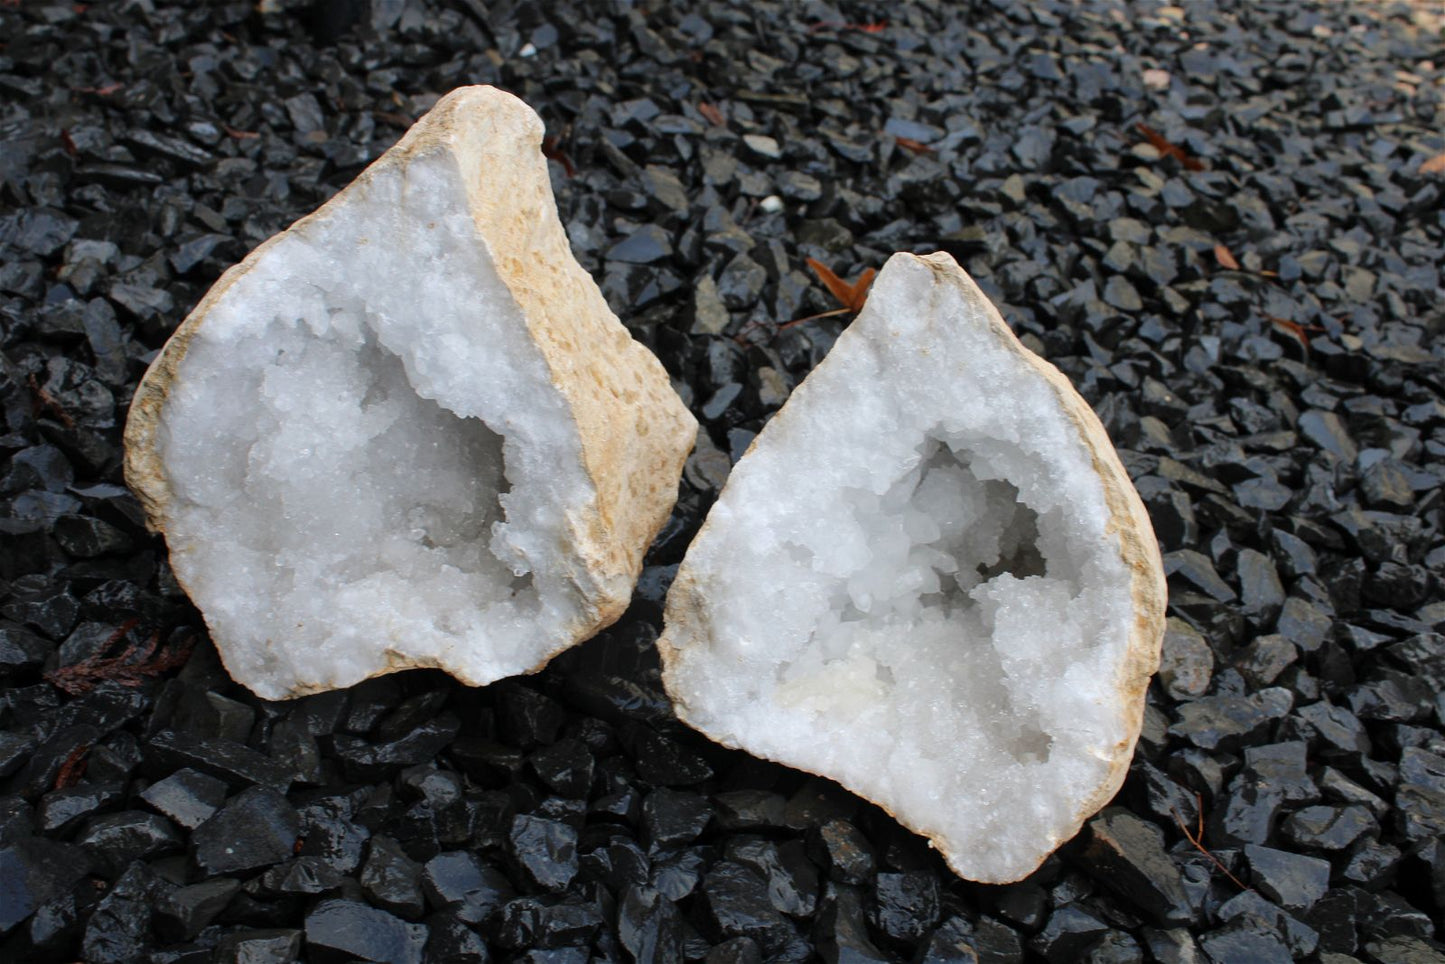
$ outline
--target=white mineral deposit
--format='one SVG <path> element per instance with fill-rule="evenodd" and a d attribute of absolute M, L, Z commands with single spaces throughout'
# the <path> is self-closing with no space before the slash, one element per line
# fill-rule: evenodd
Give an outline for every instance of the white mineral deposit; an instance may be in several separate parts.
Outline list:
<path fill-rule="evenodd" d="M 134 401 L 126 433 L 126 474 L 154 529 L 165 532 L 174 573 L 203 612 L 228 671 L 260 696 L 273 699 L 350 685 L 370 676 L 411 667 L 439 667 L 474 685 L 538 668 L 553 655 L 617 619 L 630 599 L 645 549 L 669 514 L 696 426 L 655 357 L 629 336 L 571 253 L 552 196 L 539 119 L 521 100 L 489 87 L 469 87 L 449 93 L 394 146 L 326 205 L 262 245 L 219 280 L 154 361 Z"/>
<path fill-rule="evenodd" d="M 1114 795 L 1124 778 L 1141 725 L 1146 685 L 1158 662 L 1167 593 L 1158 550 L 1146 513 L 1095 414 L 1058 371 L 1022 346 L 984 295 L 949 255 L 895 255 L 879 275 L 863 311 L 740 460 L 683 562 L 668 598 L 662 649 L 665 683 L 681 718 L 723 744 L 837 780 L 929 838 L 960 876 L 992 883 L 1025 877 Z"/>

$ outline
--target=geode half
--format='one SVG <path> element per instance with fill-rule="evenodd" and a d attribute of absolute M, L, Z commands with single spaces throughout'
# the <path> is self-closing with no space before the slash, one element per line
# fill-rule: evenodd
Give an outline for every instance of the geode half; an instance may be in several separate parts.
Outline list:
<path fill-rule="evenodd" d="M 906 826 L 927 836 L 962 877 L 994 883 L 1022 879 L 1118 791 L 1141 728 L 1145 689 L 1158 662 L 1167 593 L 1157 545 L 1145 510 L 1095 414 L 1058 371 L 1022 346 L 981 291 L 948 255 L 898 255 L 884 266 L 860 315 L 739 460 L 668 593 L 662 650 L 665 684 L 681 718 L 719 742 L 832 779 L 885 808 Z"/>
<path fill-rule="evenodd" d="M 553 200 L 539 117 L 515 97 L 485 86 L 450 92 L 393 147 L 319 210 L 266 242 L 221 277 L 156 358 L 135 396 L 126 431 L 126 475 L 153 528 L 166 534 L 174 574 L 203 611 L 229 673 L 263 698 L 281 698 L 338 687 L 393 670 L 436 666 L 473 685 L 538 668 L 556 653 L 615 620 L 628 604 L 644 551 L 669 514 L 696 426 L 657 359 L 625 331 L 571 252 Z"/>

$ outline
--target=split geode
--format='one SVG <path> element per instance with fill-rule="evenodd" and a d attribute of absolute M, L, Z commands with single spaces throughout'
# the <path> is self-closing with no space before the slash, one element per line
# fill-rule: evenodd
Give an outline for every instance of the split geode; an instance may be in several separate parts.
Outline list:
<path fill-rule="evenodd" d="M 166 533 L 174 573 L 204 613 L 228 671 L 257 694 L 272 699 L 350 685 L 369 676 L 412 667 L 439 667 L 473 685 L 536 669 L 553 655 L 615 620 L 628 604 L 645 549 L 669 514 L 696 426 L 655 357 L 630 337 L 572 255 L 553 200 L 538 117 L 518 99 L 492 88 L 472 86 L 449 93 L 392 148 L 330 202 L 258 248 L 221 278 L 169 341 L 137 392 L 126 431 L 126 474 L 153 528 Z"/>
<path fill-rule="evenodd" d="M 973 282 L 946 253 L 922 258 L 900 253 L 879 274 L 863 311 L 741 458 L 682 564 L 669 595 L 663 637 L 664 681 L 681 718 L 719 742 L 830 778 L 887 809 L 904 825 L 929 837 L 959 875 L 982 882 L 1022 879 L 1118 791 L 1141 728 L 1145 689 L 1158 661 L 1166 594 L 1161 561 L 1148 517 L 1096 416 L 1057 370 L 1025 349 Z"/>

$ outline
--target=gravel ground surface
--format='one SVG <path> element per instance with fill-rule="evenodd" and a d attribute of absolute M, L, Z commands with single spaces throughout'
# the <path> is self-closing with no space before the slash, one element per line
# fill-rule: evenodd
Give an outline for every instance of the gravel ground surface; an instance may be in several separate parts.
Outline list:
<path fill-rule="evenodd" d="M 1437 8 L 1331 3 L 1056 4 L 550 4 L 376 0 L 60 3 L 0 2 L 0 739 L 0 958 L 9 961 L 646 961 L 1207 962 L 1438 963 L 1445 894 L 1445 562 L 1444 61 Z M 470 691 L 435 673 L 413 672 L 290 703 L 264 703 L 229 681 L 120 478 L 120 426 L 143 365 L 222 269 L 348 182 L 445 90 L 490 82 L 522 95 L 548 122 L 556 190 L 576 252 L 637 337 L 655 349 L 707 430 L 628 617 L 536 676 Z M 836 307 L 807 258 L 851 279 L 898 249 L 954 252 L 1029 345 L 1063 369 L 1101 414 L 1151 511 L 1171 578 L 1170 629 L 1134 767 L 1117 801 L 1026 882 L 995 888 L 958 881 L 918 839 L 835 786 L 713 746 L 671 719 L 652 647 L 669 578 L 734 459 L 846 324 L 847 316 L 786 324 Z"/>

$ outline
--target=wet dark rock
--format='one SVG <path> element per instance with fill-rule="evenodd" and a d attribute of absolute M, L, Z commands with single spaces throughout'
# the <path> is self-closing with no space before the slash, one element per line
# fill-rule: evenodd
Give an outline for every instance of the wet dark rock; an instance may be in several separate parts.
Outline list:
<path fill-rule="evenodd" d="M 873 898 L 869 919 L 879 932 L 896 941 L 912 944 L 926 936 L 937 924 L 940 912 L 940 894 L 937 878 L 930 872 L 911 872 L 907 873 L 880 873 L 874 879 Z"/>
<path fill-rule="evenodd" d="M 1252 883 L 1263 895 L 1289 909 L 1306 910 L 1328 890 L 1330 865 L 1328 861 L 1261 846 L 1247 845 L 1244 853 L 1249 864 Z"/>
<path fill-rule="evenodd" d="M 219 739 L 193 739 L 172 730 L 165 730 L 151 738 L 147 747 L 148 757 L 167 774 L 187 767 L 220 779 L 236 790 L 256 783 L 283 792 L 290 786 L 291 778 L 286 769 L 250 747 Z"/>
<path fill-rule="evenodd" d="M 673 251 L 670 239 L 663 229 L 655 225 L 646 225 L 636 230 L 627 238 L 608 249 L 604 256 L 610 260 L 641 264 L 648 264 L 671 256 Z"/>
<path fill-rule="evenodd" d="M 540 779 L 555 792 L 567 797 L 585 798 L 591 786 L 593 771 L 593 758 L 585 745 L 576 740 L 565 739 L 537 751 L 530 756 L 529 763 Z"/>
<path fill-rule="evenodd" d="M 577 832 L 573 827 L 558 821 L 520 814 L 513 819 L 508 837 L 508 851 L 529 884 L 541 890 L 561 890 L 569 884 L 578 871 Z"/>
<path fill-rule="evenodd" d="M 778 911 L 796 917 L 807 917 L 816 910 L 820 883 L 818 871 L 807 855 L 803 843 L 795 839 L 777 843 L 762 838 L 742 836 L 733 838 L 725 848 L 724 857 L 750 867 L 762 875 L 766 882 L 770 901 Z"/>
<path fill-rule="evenodd" d="M 757 301 L 767 280 L 767 271 L 746 254 L 739 254 L 728 263 L 716 280 L 718 295 L 729 310 L 738 311 L 750 309 Z"/>
<path fill-rule="evenodd" d="M 1364 950 L 1371 960 L 1384 964 L 1433 964 L 1445 956 L 1439 943 L 1408 935 L 1394 935 L 1364 944 Z"/>
<path fill-rule="evenodd" d="M 627 727 L 623 735 L 624 743 L 636 761 L 639 775 L 647 782 L 659 786 L 689 786 L 702 782 L 713 775 L 712 769 L 702 757 L 683 745 L 642 724 Z"/>
<path fill-rule="evenodd" d="M 299 960 L 303 941 L 303 933 L 300 929 L 278 928 L 274 929 L 248 929 L 233 932 L 222 937 L 216 946 L 216 960 L 228 964 L 284 964 Z"/>
<path fill-rule="evenodd" d="M 320 961 L 356 959 L 394 964 L 421 964 L 427 937 L 426 925 L 407 923 L 385 911 L 352 900 L 324 900 L 307 914 L 304 927 L 307 955 L 309 959 Z"/>
<path fill-rule="evenodd" d="M 71 844 L 55 842 L 44 838 L 27 836 L 0 847 L 0 879 L 5 882 L 0 894 L 0 934 L 7 933 L 49 901 L 64 894 L 90 870 L 90 861 L 85 851 Z"/>
<path fill-rule="evenodd" d="M 408 919 L 415 920 L 421 916 L 425 908 L 420 882 L 422 866 L 410 858 L 396 841 L 384 835 L 375 835 L 370 840 L 368 854 L 360 875 L 361 888 L 369 903 Z"/>
<path fill-rule="evenodd" d="M 1141 909 L 1152 915 L 1159 924 L 1187 923 L 1192 918 L 1192 909 L 1177 866 L 1164 849 L 1164 838 L 1156 826 L 1120 808 L 1109 808 L 1089 823 L 1090 840 L 1084 852 L 1086 860 L 1085 868 L 1091 875 Z"/>
<path fill-rule="evenodd" d="M 513 684 L 499 686 L 496 694 L 498 719 L 502 734 L 509 743 L 525 748 L 555 742 L 559 731 L 567 718 L 566 711 L 554 700 L 525 686 Z"/>
<path fill-rule="evenodd" d="M 1301 415 L 1299 421 L 1299 429 L 1304 436 L 1320 449 L 1346 462 L 1353 462 L 1358 454 L 1357 446 L 1337 414 L 1318 410 L 1308 410 Z"/>
<path fill-rule="evenodd" d="M 333 738 L 334 752 L 341 762 L 344 772 L 353 779 L 370 781 L 387 777 L 406 767 L 421 765 L 434 759 L 438 753 L 454 739 L 460 729 L 460 722 L 453 714 L 444 713 L 433 719 L 427 720 L 405 735 L 387 742 L 375 743 L 360 738 L 342 735 Z"/>
<path fill-rule="evenodd" d="M 188 830 L 193 829 L 211 817 L 226 799 L 226 782 L 188 768 L 183 768 L 156 782 L 140 794 L 140 799 L 177 825 Z"/>
<path fill-rule="evenodd" d="M 768 830 L 786 828 L 787 799 L 776 793 L 759 790 L 734 790 L 712 795 L 714 817 L 720 828 L 729 831 Z"/>
<path fill-rule="evenodd" d="M 184 842 L 173 825 L 159 815 L 137 811 L 123 811 L 119 813 L 91 818 L 76 836 L 75 842 L 87 851 L 99 872 L 108 877 L 119 876 L 133 861 L 142 860 L 181 850 Z"/>
<path fill-rule="evenodd" d="M 427 919 L 428 940 L 425 949 L 425 960 L 438 962 L 442 964 L 487 964 L 491 957 L 485 939 L 463 920 L 455 915 L 442 913 L 433 915 Z"/>
<path fill-rule="evenodd" d="M 1364 840 L 1352 850 L 1343 870 L 1338 874 L 1344 880 L 1372 891 L 1380 890 L 1396 883 L 1399 869 L 1404 855 L 1398 847 L 1373 840 Z"/>
<path fill-rule="evenodd" d="M 793 927 L 772 905 L 765 880 L 753 869 L 738 863 L 723 861 L 713 866 L 702 882 L 701 895 L 706 911 L 707 921 L 719 939 L 742 936 L 748 937 L 757 942 L 765 957 L 772 958 L 781 955 L 799 943 L 799 937 Z"/>
<path fill-rule="evenodd" d="M 1382 459 L 1372 465 L 1362 473 L 1360 480 L 1360 490 L 1368 507 L 1386 510 L 1408 510 L 1414 506 L 1415 495 L 1403 465 L 1393 459 Z"/>
<path fill-rule="evenodd" d="M 293 854 L 301 826 L 299 815 L 285 797 L 270 788 L 254 787 L 229 800 L 217 813 L 196 828 L 191 835 L 192 860 L 199 870 L 209 875 L 229 874 L 278 863 Z"/>
<path fill-rule="evenodd" d="M 1359 804 L 1343 807 L 1321 806 L 1307 807 L 1291 814 L 1284 822 L 1281 829 L 1286 839 L 1300 847 L 1313 850 L 1336 851 L 1345 849 L 1365 835 L 1378 831 L 1378 824 L 1367 808 Z"/>
<path fill-rule="evenodd" d="M 1243 925 L 1225 928 L 1203 935 L 1199 943 L 1211 964 L 1286 964 L 1294 959 L 1287 946 L 1278 938 Z"/>
<path fill-rule="evenodd" d="M 1282 688 L 1274 687 L 1243 697 L 1224 694 L 1208 697 L 1178 707 L 1179 721 L 1170 727 L 1170 732 L 1181 736 L 1197 746 L 1207 750 L 1237 745 L 1241 741 L 1249 742 L 1266 733 L 1275 721 L 1285 716 L 1291 708 L 1292 694 Z"/>
<path fill-rule="evenodd" d="M 891 959 L 871 941 L 866 926 L 862 897 L 855 889 L 848 887 L 830 887 L 818 916 L 813 937 L 819 954 L 827 964 L 885 962 Z"/>
<path fill-rule="evenodd" d="M 1187 587 L 1200 591 L 1220 602 L 1230 602 L 1236 599 L 1236 594 L 1219 575 L 1211 561 L 1201 553 L 1190 549 L 1183 549 L 1165 555 L 1165 570 L 1172 582 L 1176 581 Z"/>
<path fill-rule="evenodd" d="M 1263 843 L 1270 838 L 1284 804 L 1284 796 L 1281 790 L 1254 774 L 1246 773 L 1235 779 L 1231 784 L 1221 806 L 1217 804 L 1210 814 L 1208 834 L 1210 841 L 1217 845 L 1232 846 L 1250 843 Z"/>
<path fill-rule="evenodd" d="M 872 846 L 856 826 L 845 820 L 828 820 L 808 836 L 809 855 L 838 883 L 854 885 L 866 883 L 875 871 L 875 861 Z"/>
<path fill-rule="evenodd" d="M 153 907 L 168 888 L 145 864 L 137 862 L 131 864 L 96 906 L 86 923 L 81 943 L 82 959 L 99 964 L 120 964 L 138 959 L 153 941 L 152 922 Z"/>
<path fill-rule="evenodd" d="M 674 904 L 649 887 L 629 886 L 618 903 L 617 931 L 618 941 L 636 961 L 651 964 L 675 964 L 683 959 L 683 939 L 682 918 Z"/>
<path fill-rule="evenodd" d="M 461 850 L 439 854 L 428 861 L 422 869 L 420 884 L 429 905 L 435 910 L 455 910 L 470 922 L 479 923 L 489 914 L 515 896 L 514 889 L 505 874 L 498 868 L 484 863 L 473 854 Z"/>
<path fill-rule="evenodd" d="M 1066 905 L 1054 911 L 1049 917 L 1044 927 L 1029 943 L 1030 947 L 1052 964 L 1081 960 L 1085 951 L 1109 931 L 1108 925 L 1083 909 L 1074 905 Z"/>
<path fill-rule="evenodd" d="M 192 940 L 224 910 L 241 889 L 241 882 L 233 878 L 218 877 L 171 891 L 156 905 L 154 921 L 158 935 L 167 942 L 176 943 Z"/>
<path fill-rule="evenodd" d="M 1083 960 L 1088 964 L 1143 964 L 1145 959 L 1142 948 L 1134 937 L 1127 933 L 1116 930 L 1111 930 L 1089 948 Z"/>
<path fill-rule="evenodd" d="M 1299 708 L 1294 714 L 1302 723 L 1303 734 L 1308 740 L 1312 750 L 1329 759 L 1349 760 L 1352 764 L 1357 755 L 1368 753 L 1372 747 L 1364 726 L 1357 717 L 1346 708 L 1322 701 Z"/>
<path fill-rule="evenodd" d="M 40 830 L 45 833 L 64 833 L 67 828 L 73 827 L 82 819 L 102 809 L 107 809 L 120 802 L 124 787 L 118 783 L 104 784 L 87 784 L 75 787 L 55 790 L 43 796 L 37 806 L 37 817 Z"/>
<path fill-rule="evenodd" d="M 1237 926 L 1249 926 L 1264 934 L 1272 935 L 1281 939 L 1296 960 L 1314 954 L 1319 945 L 1319 933 L 1310 926 L 1253 890 L 1245 890 L 1231 898 L 1220 906 L 1217 913 L 1220 922 Z"/>
<path fill-rule="evenodd" d="M 712 810 L 705 797 L 692 792 L 671 790 L 664 787 L 649 792 L 642 802 L 642 815 L 648 841 L 656 848 L 667 848 L 690 843 L 702 834 L 712 817 Z"/>
<path fill-rule="evenodd" d="M 1214 653 L 1201 633 L 1183 620 L 1172 617 L 1167 620 L 1158 678 L 1172 697 L 1182 700 L 1203 696 L 1208 690 L 1214 667 Z"/>

